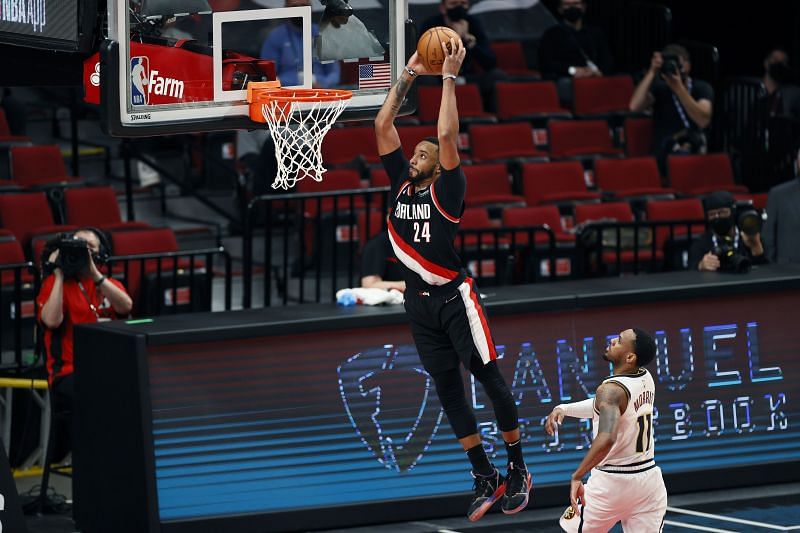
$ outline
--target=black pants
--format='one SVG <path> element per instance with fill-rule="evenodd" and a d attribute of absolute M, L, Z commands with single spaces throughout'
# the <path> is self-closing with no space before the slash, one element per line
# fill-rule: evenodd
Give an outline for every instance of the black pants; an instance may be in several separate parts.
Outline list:
<path fill-rule="evenodd" d="M 456 437 L 460 439 L 477 432 L 477 421 L 466 397 L 459 363 L 469 370 L 483 386 L 492 403 L 500 431 L 510 431 L 518 427 L 518 417 L 517 408 L 510 391 L 497 366 L 494 345 L 481 299 L 471 279 L 467 279 L 453 290 L 432 296 L 426 295 L 412 289 L 406 291 L 405 307 L 411 322 L 413 336 L 424 368 L 433 377 L 439 398 Z"/>

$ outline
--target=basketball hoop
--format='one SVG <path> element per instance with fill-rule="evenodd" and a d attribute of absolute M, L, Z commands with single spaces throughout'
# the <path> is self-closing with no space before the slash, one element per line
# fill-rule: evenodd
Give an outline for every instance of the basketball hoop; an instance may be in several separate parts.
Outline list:
<path fill-rule="evenodd" d="M 342 112 L 352 96 L 352 92 L 347 90 L 323 89 L 289 89 L 280 87 L 279 82 L 257 82 L 248 84 L 247 99 L 249 103 L 251 120 L 267 124 L 274 142 L 278 167 L 278 172 L 272 185 L 274 189 L 281 188 L 288 190 L 307 175 L 320 182 L 324 171 L 321 150 L 322 139 Z"/>

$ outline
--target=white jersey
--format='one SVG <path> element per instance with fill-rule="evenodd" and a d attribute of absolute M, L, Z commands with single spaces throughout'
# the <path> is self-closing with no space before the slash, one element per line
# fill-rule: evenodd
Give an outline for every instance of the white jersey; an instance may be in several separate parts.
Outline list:
<path fill-rule="evenodd" d="M 615 383 L 624 389 L 628 397 L 627 407 L 620 417 L 616 441 L 607 455 L 596 468 L 606 471 L 637 471 L 654 466 L 654 434 L 653 419 L 655 387 L 651 374 L 645 368 L 640 368 L 636 373 L 616 375 L 606 378 L 602 383 Z M 592 421 L 593 429 L 593 438 L 597 437 L 599 422 L 599 415 L 596 406 Z"/>

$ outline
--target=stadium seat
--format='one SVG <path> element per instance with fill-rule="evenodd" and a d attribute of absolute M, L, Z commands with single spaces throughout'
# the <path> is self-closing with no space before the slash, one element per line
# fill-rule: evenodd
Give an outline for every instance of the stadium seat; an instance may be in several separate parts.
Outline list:
<path fill-rule="evenodd" d="M 513 78 L 524 79 L 537 79 L 541 76 L 538 71 L 528 67 L 523 47 L 521 41 L 491 41 L 490 46 L 497 59 L 497 67 L 509 76 Z"/>
<path fill-rule="evenodd" d="M 321 147 L 324 165 L 339 166 L 352 164 L 356 162 L 363 161 L 376 164 L 380 162 L 377 147 L 374 128 L 369 126 L 332 128 L 325 136 Z"/>
<path fill-rule="evenodd" d="M 36 146 L 15 146 L 11 148 L 11 157 L 12 179 L 22 187 L 33 187 L 47 185 L 76 183 L 80 181 L 79 178 L 68 176 L 61 152 L 57 145 L 40 145 Z"/>
<path fill-rule="evenodd" d="M 652 221 L 668 221 L 693 220 L 704 221 L 705 215 L 701 200 L 697 198 L 684 198 L 686 199 L 673 200 L 651 201 L 647 203 L 646 208 L 647 220 Z M 662 249 L 670 234 L 669 228 L 656 228 L 656 239 L 658 249 Z M 675 225 L 673 231 L 673 237 L 685 237 L 688 233 L 686 225 Z M 692 233 L 696 235 L 702 234 L 705 230 L 705 222 L 691 226 Z"/>
<path fill-rule="evenodd" d="M 524 205 L 525 201 L 522 196 L 512 194 L 510 178 L 505 164 L 496 163 L 492 164 L 465 165 L 461 167 L 465 173 L 467 184 L 465 202 L 467 206 L 471 207 L 504 204 L 513 204 Z"/>
<path fill-rule="evenodd" d="M 495 229 L 500 227 L 499 221 L 495 221 L 490 218 L 488 210 L 484 207 L 470 207 L 465 209 L 461 217 L 460 222 L 459 230 Z M 465 236 L 463 242 L 466 247 L 478 245 L 479 234 L 471 234 Z M 483 246 L 494 245 L 494 235 L 488 234 L 483 234 L 480 241 Z M 461 246 L 461 239 L 457 237 L 455 243 L 457 248 Z M 508 241 L 502 237 L 498 240 L 501 242 Z"/>
<path fill-rule="evenodd" d="M 533 141 L 533 132 L 530 124 L 523 122 L 514 123 L 487 125 L 472 124 L 469 129 L 473 162 L 504 161 L 511 158 L 534 159 L 546 160 L 547 154 L 537 149 Z"/>
<path fill-rule="evenodd" d="M 387 173 L 383 167 L 374 167 L 369 169 L 370 183 L 370 187 L 387 187 L 391 185 L 390 179 Z"/>
<path fill-rule="evenodd" d="M 93 226 L 108 231 L 132 230 L 137 229 L 146 229 L 152 227 L 145 222 L 131 221 L 122 221 L 116 194 L 112 187 L 87 187 L 85 188 L 70 188 L 65 191 L 64 196 L 65 219 L 68 224 L 80 226 Z"/>
<path fill-rule="evenodd" d="M 599 159 L 595 161 L 594 170 L 595 182 L 598 188 L 605 192 L 608 191 L 613 192 L 616 197 L 625 198 L 640 196 L 674 196 L 674 191 L 661 186 L 661 180 L 656 161 L 653 157 L 641 157 L 639 158 L 617 159 Z"/>
<path fill-rule="evenodd" d="M 483 105 L 480 92 L 477 84 L 468 83 L 463 85 L 456 85 L 455 89 L 458 106 L 459 121 L 463 124 L 478 123 L 497 123 L 497 117 L 491 113 L 485 111 Z M 422 123 L 437 123 L 441 101 L 442 87 L 434 85 L 421 85 L 418 90 L 418 104 L 417 115 Z"/>
<path fill-rule="evenodd" d="M 405 157 L 410 160 L 417 145 L 427 137 L 437 137 L 437 127 L 433 124 L 413 126 L 401 126 L 396 128 L 398 133 Z"/>
<path fill-rule="evenodd" d="M 22 247 L 11 231 L 0 229 L 0 266 L 24 263 L 26 262 L 25 256 Z M 3 270 L 0 276 L 0 283 L 3 286 L 11 286 L 14 284 L 15 274 L 13 270 Z M 34 277 L 28 269 L 22 269 L 20 278 L 22 283 L 31 283 Z"/>
<path fill-rule="evenodd" d="M 638 157 L 651 155 L 652 149 L 653 122 L 651 118 L 627 117 L 624 123 L 624 130 L 626 153 L 628 157 Z"/>
<path fill-rule="evenodd" d="M 533 206 L 550 203 L 600 202 L 600 193 L 587 191 L 583 168 L 579 161 L 565 161 L 563 162 L 541 163 L 529 163 L 522 166 L 522 173 L 524 198 L 528 206 Z"/>
<path fill-rule="evenodd" d="M 503 227 L 516 227 L 542 225 L 548 226 L 553 232 L 557 242 L 574 242 L 575 238 L 573 234 L 565 232 L 562 225 L 560 212 L 556 204 L 532 207 L 510 207 L 503 210 L 502 217 Z M 528 244 L 530 235 L 524 231 L 515 232 L 514 240 L 518 244 Z M 534 238 L 536 244 L 548 244 L 548 234 L 541 232 L 537 232 Z"/>
<path fill-rule="evenodd" d="M 669 156 L 667 160 L 669 178 L 672 188 L 682 193 L 693 195 L 701 195 L 720 190 L 744 194 L 748 192 L 746 187 L 734 184 L 733 172 L 729 156 L 725 153 L 713 153 L 715 154 L 679 156 Z"/>
<path fill-rule="evenodd" d="M 562 108 L 559 100 L 555 83 L 551 81 L 543 81 L 539 82 L 497 82 L 495 86 L 498 116 L 502 120 L 521 120 L 557 118 L 571 118 L 571 113 L 566 109 Z"/>
<path fill-rule="evenodd" d="M 595 222 L 611 221 L 624 222 L 634 222 L 634 216 L 629 203 L 624 202 L 613 202 L 597 204 L 583 204 L 575 206 L 575 223 L 579 225 Z M 653 256 L 652 251 L 652 246 L 646 242 L 646 232 L 639 233 L 641 246 L 638 252 L 638 260 L 643 261 L 650 261 Z M 602 262 L 608 266 L 617 262 L 617 254 L 614 246 L 605 246 L 602 255 Z M 629 264 L 635 262 L 636 256 L 633 249 L 621 248 L 619 262 L 623 264 Z M 663 258 L 663 252 L 656 248 L 656 258 Z M 597 237 L 597 231 L 592 236 Z M 616 233 L 612 229 L 610 233 Z"/>
<path fill-rule="evenodd" d="M 307 177 L 299 181 L 296 188 L 297 193 L 331 193 L 339 191 L 361 189 L 361 178 L 358 171 L 348 168 L 340 168 L 327 171 L 324 175 L 323 180 L 318 182 L 312 178 Z M 302 202 L 304 215 L 310 217 L 316 216 L 319 208 L 324 213 L 334 211 L 334 206 L 339 213 L 350 211 L 351 201 L 347 196 L 327 196 L 322 198 L 321 202 L 315 198 L 307 199 Z M 352 198 L 352 205 L 353 209 L 361 209 L 365 206 L 363 195 L 357 195 Z"/>
<path fill-rule="evenodd" d="M 573 79 L 573 108 L 576 116 L 591 116 L 615 114 L 629 114 L 629 104 L 633 91 L 633 81 L 629 75 L 617 76 L 579 78 Z"/>
<path fill-rule="evenodd" d="M 551 157 L 557 159 L 606 157 L 621 156 L 623 151 L 613 146 L 611 136 L 607 122 L 603 120 L 587 120 L 583 121 L 576 120 L 572 121 L 551 121 L 548 125 L 549 134 L 550 152 Z"/>
<path fill-rule="evenodd" d="M 766 209 L 766 206 L 768 197 L 768 193 L 757 193 L 755 194 L 736 194 L 734 195 L 737 202 L 747 202 L 751 204 L 758 209 Z"/>
<path fill-rule="evenodd" d="M 29 192 L 16 194 L 12 193 L 0 195 L 0 225 L 13 233 L 25 250 L 34 236 L 50 235 L 61 232 L 73 230 L 76 226 L 56 224 L 51 210 L 44 192 Z"/>
<path fill-rule="evenodd" d="M 358 227 L 360 247 L 363 247 L 368 240 L 385 229 L 386 226 L 384 214 L 379 209 L 373 209 L 368 211 L 361 211 L 358 216 Z M 367 222 L 369 222 L 369 228 L 367 228 Z"/>

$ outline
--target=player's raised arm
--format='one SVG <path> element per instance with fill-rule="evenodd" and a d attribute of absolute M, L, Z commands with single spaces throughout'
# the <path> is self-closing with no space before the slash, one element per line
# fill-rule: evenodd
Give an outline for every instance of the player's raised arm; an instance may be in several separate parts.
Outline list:
<path fill-rule="evenodd" d="M 395 119 L 409 90 L 416 76 L 426 74 L 425 68 L 415 52 L 402 72 L 398 80 L 390 90 L 375 120 L 375 129 L 378 151 L 381 156 L 391 153 L 401 146 L 400 139 L 394 124 Z"/>
<path fill-rule="evenodd" d="M 457 167 L 460 163 L 457 144 L 459 129 L 458 113 L 455 92 L 456 79 L 466 54 L 466 48 L 457 39 L 451 39 L 449 45 L 442 43 L 445 58 L 442 69 L 443 89 L 437 128 L 437 133 L 439 141 L 439 161 L 443 170 L 450 170 Z"/>

